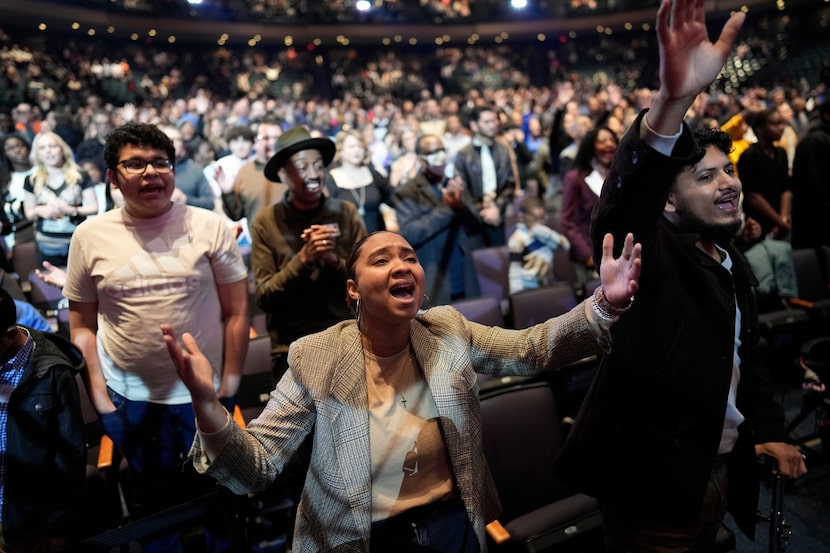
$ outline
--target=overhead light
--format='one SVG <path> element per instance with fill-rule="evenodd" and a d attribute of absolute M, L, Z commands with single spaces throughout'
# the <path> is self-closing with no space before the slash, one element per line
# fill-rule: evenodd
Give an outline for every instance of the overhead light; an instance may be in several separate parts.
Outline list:
<path fill-rule="evenodd" d="M 369 11 L 371 7 L 371 4 L 369 0 L 358 0 L 355 5 L 357 9 L 357 10 L 365 12 L 365 11 Z"/>
<path fill-rule="evenodd" d="M 527 0 L 511 0 L 511 7 L 515 9 L 524 9 L 527 5 Z"/>
<path fill-rule="evenodd" d="M 202 0 L 187 0 L 188 4 L 195 5 L 200 5 L 202 2 Z"/>

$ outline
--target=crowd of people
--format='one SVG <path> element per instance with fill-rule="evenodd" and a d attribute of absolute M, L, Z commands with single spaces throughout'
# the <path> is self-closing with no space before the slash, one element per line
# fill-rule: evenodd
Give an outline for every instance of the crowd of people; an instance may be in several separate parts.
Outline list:
<path fill-rule="evenodd" d="M 135 515 L 158 511 L 205 488 L 205 480 L 191 471 L 181 480 L 184 460 L 239 493 L 259 491 L 295 465 L 310 471 L 291 492 L 297 510 L 296 547 L 325 550 L 397 550 L 430 542 L 441 551 L 478 551 L 487 547 L 483 529 L 494 513 L 477 425 L 475 374 L 534 374 L 598 352 L 605 364 L 556 468 L 564 480 L 600 499 L 609 552 L 637 547 L 708 548 L 728 506 L 713 492 L 730 480 L 729 507 L 747 535 L 758 491 L 748 468 L 755 453 L 774 456 L 787 477 L 804 474 L 802 456 L 789 444 L 758 355 L 757 309 L 793 293 L 784 280 L 765 281 L 770 251 L 830 245 L 827 211 L 830 110 L 823 81 L 736 85 L 716 80 L 727 60 L 741 60 L 749 43 L 736 43 L 745 14 L 732 14 L 714 42 L 708 39 L 703 9 L 691 0 L 660 3 L 655 41 L 641 46 L 653 55 L 654 88 L 640 81 L 647 63 L 633 64 L 626 80 L 557 70 L 554 85 L 534 86 L 503 49 L 444 49 L 432 68 L 389 52 L 364 61 L 355 81 L 350 59 L 326 81 L 331 97 L 309 94 L 307 56 L 280 58 L 278 68 L 256 54 L 210 62 L 224 83 L 186 78 L 164 51 L 135 49 L 115 63 L 73 52 L 28 51 L 2 35 L 4 121 L 0 164 L 2 269 L 15 272 L 14 246 L 34 242 L 42 277 L 61 287 L 68 302 L 71 345 L 33 331 L 20 317 L 27 312 L 1 296 L 3 380 L 14 400 L 0 403 L 2 429 L 20 428 L 20 395 L 46 393 L 29 386 L 33 371 L 57 380 L 50 392 L 66 408 L 49 429 L 67 432 L 68 458 L 41 459 L 71 483 L 83 478 L 77 452 L 79 400 L 69 381 L 80 371 L 102 424 L 129 462 Z M 574 287 L 600 282 L 573 311 L 526 330 L 494 329 L 471 323 L 448 305 L 480 294 L 472 252 L 501 245 L 510 249 L 511 292 L 551 283 L 555 248 L 566 250 L 575 269 Z M 53 524 L 38 526 L 10 492 L 20 453 L 11 438 L 2 444 L 0 551 L 56 551 L 71 536 L 71 510 L 58 504 Z M 231 418 L 255 309 L 265 312 L 276 388 L 261 418 L 242 429 Z M 624 439 L 652 453 L 634 491 L 624 479 L 643 459 L 622 457 Z M 204 550 L 225 551 L 232 545 L 219 521 L 207 521 Z M 102 83 L 121 78 L 135 103 L 105 101 Z M 175 532 L 144 540 L 144 552 L 183 547 Z M 300 76 L 292 85 L 266 76 L 272 70 Z M 423 470 L 406 473 L 414 451 Z M 42 432 L 41 448 L 62 438 Z M 662 415 L 659 421 L 643 409 L 656 403 Z M 470 86 L 458 73 L 484 80 Z M 422 533 L 400 532 L 415 523 Z"/>

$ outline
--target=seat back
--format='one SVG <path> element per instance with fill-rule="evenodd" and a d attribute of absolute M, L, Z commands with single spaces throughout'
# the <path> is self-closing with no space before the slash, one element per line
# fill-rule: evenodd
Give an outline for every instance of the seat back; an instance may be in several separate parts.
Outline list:
<path fill-rule="evenodd" d="M 591 278 L 585 281 L 583 285 L 583 297 L 588 297 L 592 295 L 597 287 L 598 287 L 602 284 L 601 279 L 597 277 L 598 278 Z"/>
<path fill-rule="evenodd" d="M 553 275 L 554 281 L 570 283 L 574 286 L 578 281 L 578 277 L 571 258 L 569 250 L 560 247 L 553 250 Z"/>
<path fill-rule="evenodd" d="M 510 298 L 513 326 L 518 329 L 526 328 L 545 321 L 552 317 L 565 313 L 577 305 L 579 301 L 575 291 L 570 283 L 557 283 L 551 286 L 525 290 L 512 294 Z"/>
<path fill-rule="evenodd" d="M 476 271 L 481 295 L 498 298 L 501 302 L 506 302 L 509 296 L 509 270 L 510 254 L 507 246 L 496 246 L 472 250 L 473 263 Z"/>
<path fill-rule="evenodd" d="M 31 303 L 41 309 L 46 311 L 56 309 L 63 296 L 61 288 L 48 284 L 38 277 L 35 270 L 31 270 L 28 275 L 27 279 L 30 286 Z"/>
<path fill-rule="evenodd" d="M 20 301 L 28 301 L 27 297 L 23 291 L 20 284 L 20 277 L 15 273 L 9 273 L 0 268 L 0 286 L 4 289 L 11 295 L 13 299 Z"/>
<path fill-rule="evenodd" d="M 259 415 L 270 397 L 270 392 L 276 387 L 276 381 L 273 373 L 270 353 L 271 345 L 268 334 L 255 337 L 250 340 L 247 354 L 243 366 L 243 371 L 237 395 L 237 404 L 241 411 L 246 424 Z"/>
<path fill-rule="evenodd" d="M 25 242 L 15 243 L 12 250 L 12 266 L 20 281 L 21 288 L 26 292 L 30 291 L 29 278 L 29 274 L 34 270 L 39 268 L 37 261 L 36 245 L 33 241 Z"/>
<path fill-rule="evenodd" d="M 490 326 L 494 326 L 505 327 L 505 322 L 501 307 L 501 303 L 498 298 L 491 296 L 481 296 L 479 297 L 462 299 L 452 302 L 451 305 L 459 311 L 466 318 L 471 321 Z"/>
<path fill-rule="evenodd" d="M 257 336 L 268 336 L 268 332 L 266 324 L 266 314 L 263 312 L 257 312 L 251 315 L 251 326 L 255 332 Z"/>
<path fill-rule="evenodd" d="M 509 521 L 569 495 L 565 487 L 554 478 L 552 469 L 554 460 L 563 444 L 563 437 L 551 386 L 543 382 L 533 382 L 495 389 L 491 392 L 483 393 L 480 399 L 484 452 L 496 484 L 503 509 L 500 520 Z"/>
<path fill-rule="evenodd" d="M 793 249 L 792 254 L 793 264 L 800 298 L 814 302 L 826 299 L 830 296 L 830 290 L 824 276 L 824 271 L 821 265 L 817 251 L 811 248 Z"/>

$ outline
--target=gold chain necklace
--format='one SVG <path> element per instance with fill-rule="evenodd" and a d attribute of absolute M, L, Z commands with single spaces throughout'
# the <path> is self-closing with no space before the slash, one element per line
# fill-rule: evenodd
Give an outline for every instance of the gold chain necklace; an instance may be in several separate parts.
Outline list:
<path fill-rule="evenodd" d="M 404 392 L 409 388 L 411 378 L 407 375 L 413 373 L 413 362 L 411 348 L 406 353 L 405 361 L 402 364 L 395 356 L 391 359 L 387 358 L 382 361 L 376 356 L 374 356 L 379 370 L 379 374 L 385 384 L 393 389 L 398 400 L 405 410 L 409 402 Z M 406 380 L 406 386 L 402 386 L 402 375 Z M 397 384 L 395 381 L 395 377 L 397 377 Z"/>
<path fill-rule="evenodd" d="M 404 394 L 395 383 L 391 377 L 387 379 L 384 375 L 384 380 L 393 388 L 397 396 L 399 396 L 401 405 L 405 410 L 407 407 L 407 400 Z M 397 371 L 397 376 L 400 377 L 402 373 L 405 374 L 408 370 L 411 374 L 412 364 L 412 359 L 411 354 L 408 354 L 406 363 L 404 365 L 401 370 Z M 408 389 L 407 385 L 404 390 Z"/>

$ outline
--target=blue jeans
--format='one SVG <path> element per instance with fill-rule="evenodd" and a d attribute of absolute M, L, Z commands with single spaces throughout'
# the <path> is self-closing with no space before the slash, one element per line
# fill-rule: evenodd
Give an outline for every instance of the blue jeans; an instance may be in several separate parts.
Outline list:
<path fill-rule="evenodd" d="M 216 483 L 212 478 L 199 474 L 186 462 L 196 431 L 194 411 L 191 404 L 166 405 L 140 401 L 131 401 L 110 390 L 110 397 L 117 409 L 112 413 L 99 415 L 104 430 L 120 450 L 126 459 L 130 470 L 131 496 L 131 511 L 135 518 L 140 518 L 215 490 Z M 179 553 L 183 551 L 180 537 L 176 531 L 168 535 L 158 536 L 142 543 L 143 553 Z M 227 540 L 218 540 L 221 531 L 206 533 L 206 541 L 213 542 L 215 536 L 220 545 L 208 546 L 204 551 L 227 551 Z M 221 520 L 208 525 L 221 526 Z"/>

